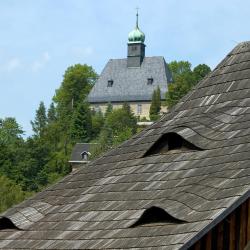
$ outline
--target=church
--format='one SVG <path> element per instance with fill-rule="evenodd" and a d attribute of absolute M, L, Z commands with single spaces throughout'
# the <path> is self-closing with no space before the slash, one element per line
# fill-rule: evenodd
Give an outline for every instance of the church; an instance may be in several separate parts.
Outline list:
<path fill-rule="evenodd" d="M 153 91 L 159 86 L 161 93 L 161 98 L 163 102 L 165 99 L 165 94 L 168 89 L 168 85 L 172 80 L 170 71 L 163 57 L 161 56 L 145 57 L 145 34 L 139 29 L 138 22 L 138 12 L 136 18 L 136 27 L 128 34 L 127 54 L 127 58 L 121 59 L 110 59 L 104 68 L 101 74 L 92 89 L 88 97 L 88 101 L 93 109 L 105 113 L 108 103 L 112 104 L 113 108 L 121 108 L 124 102 L 129 103 L 132 111 L 137 117 L 149 119 L 149 112 Z M 166 107 L 162 107 L 162 111 L 166 111 Z"/>

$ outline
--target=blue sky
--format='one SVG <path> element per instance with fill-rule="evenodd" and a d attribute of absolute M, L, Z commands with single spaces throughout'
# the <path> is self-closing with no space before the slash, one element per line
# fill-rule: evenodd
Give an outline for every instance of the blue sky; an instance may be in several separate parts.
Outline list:
<path fill-rule="evenodd" d="M 216 66 L 231 49 L 238 43 L 242 41 L 250 40 L 250 20 L 249 16 L 250 0 L 212 0 L 208 1 L 188 0 L 122 0 L 34 0 L 0 0 L 0 118 L 15 117 L 28 136 L 32 133 L 30 123 L 34 116 L 40 101 L 44 101 L 48 107 L 56 90 L 60 85 L 63 74 L 67 67 L 78 63 L 91 65 L 99 74 L 109 58 L 126 58 L 127 35 L 133 28 L 135 24 L 135 8 L 139 6 L 139 26 L 146 35 L 146 56 L 164 56 L 167 62 L 174 60 L 188 60 L 195 66 L 200 63 L 205 63 L 212 67 Z"/>

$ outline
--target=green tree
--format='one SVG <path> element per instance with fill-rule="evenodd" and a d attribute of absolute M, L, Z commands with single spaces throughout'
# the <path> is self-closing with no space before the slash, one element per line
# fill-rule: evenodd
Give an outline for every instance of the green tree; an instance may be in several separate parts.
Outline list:
<path fill-rule="evenodd" d="M 13 143 L 22 139 L 22 134 L 23 136 L 24 132 L 20 126 L 16 121 L 16 119 L 11 117 L 8 117 L 4 119 L 0 119 L 0 144 L 6 143 L 9 144 Z"/>
<path fill-rule="evenodd" d="M 77 109 L 74 113 L 72 120 L 71 129 L 71 138 L 73 141 L 74 142 L 88 142 L 91 140 L 92 130 L 92 125 L 91 112 L 88 103 L 84 102 L 83 102 L 78 105 Z"/>
<path fill-rule="evenodd" d="M 47 113 L 47 118 L 48 124 L 50 124 L 56 121 L 57 120 L 56 113 L 56 109 L 54 104 L 53 101 L 50 105 L 50 106 Z"/>
<path fill-rule="evenodd" d="M 15 182 L 2 175 L 1 177 L 0 175 L 0 213 L 2 212 L 8 208 L 22 201 L 27 197 L 31 194 L 30 193 L 26 193 L 23 191 L 19 185 L 15 184 Z"/>
<path fill-rule="evenodd" d="M 113 109 L 113 105 L 109 102 L 107 106 L 107 108 L 105 114 L 105 119 L 111 112 L 112 114 Z"/>
<path fill-rule="evenodd" d="M 137 126 L 137 122 L 136 117 L 131 113 L 133 112 L 127 112 L 129 111 L 123 108 L 121 109 L 116 109 L 111 112 L 107 117 L 105 123 L 106 126 L 111 129 L 114 137 L 117 136 L 122 131 L 128 128 L 131 128 L 132 132 L 132 134 L 136 133 Z"/>
<path fill-rule="evenodd" d="M 198 82 L 202 79 L 208 74 L 211 72 L 211 68 L 205 64 L 200 64 L 196 66 L 193 70 L 194 75 L 196 79 L 196 82 Z"/>
<path fill-rule="evenodd" d="M 89 92 L 92 87 L 92 79 L 97 77 L 97 75 L 91 66 L 86 65 L 76 64 L 76 65 L 68 67 L 64 74 L 62 83 L 59 89 L 57 89 L 54 97 L 54 101 L 57 105 L 57 109 L 59 118 L 67 117 L 68 120 L 72 114 L 72 109 L 78 106 L 78 104 L 84 100 L 87 96 Z"/>
<path fill-rule="evenodd" d="M 103 129 L 104 124 L 104 120 L 105 122 L 103 115 L 101 111 L 96 111 L 98 112 L 92 111 L 92 116 L 91 114 L 92 122 L 92 139 L 98 138 L 96 137 L 100 134 L 102 127 Z"/>
<path fill-rule="evenodd" d="M 36 115 L 34 121 L 31 121 L 32 128 L 36 136 L 41 137 L 44 132 L 47 125 L 47 120 L 46 109 L 44 103 L 41 101 L 37 110 L 36 111 Z"/>
<path fill-rule="evenodd" d="M 62 151 L 65 156 L 64 158 L 68 158 L 72 148 L 72 143 L 71 139 L 72 131 L 71 131 L 73 120 L 72 122 L 74 112 L 77 108 L 80 103 L 86 98 L 89 92 L 93 85 L 93 79 L 97 77 L 97 75 L 91 66 L 78 64 L 69 67 L 65 72 L 60 88 L 56 90 L 56 93 L 53 99 L 56 105 L 57 119 L 58 137 L 60 138 L 60 142 L 58 144 L 60 147 L 59 151 Z"/>
<path fill-rule="evenodd" d="M 168 90 L 166 94 L 166 104 L 169 108 L 173 107 L 176 103 L 192 89 L 203 77 L 211 71 L 209 67 L 204 64 L 196 66 L 192 72 L 191 68 L 191 64 L 189 62 L 183 61 L 179 61 L 181 62 L 174 61 L 169 64 L 169 66 L 173 76 L 173 81 L 172 83 L 168 85 Z"/>
<path fill-rule="evenodd" d="M 186 61 L 173 61 L 169 63 L 168 66 L 172 74 L 173 79 L 175 82 L 176 77 L 185 73 L 189 73 L 192 72 L 191 67 L 192 66 L 190 62 Z"/>
<path fill-rule="evenodd" d="M 19 175 L 17 167 L 18 163 L 22 160 L 23 155 L 24 141 L 22 137 L 23 133 L 24 133 L 19 125 L 14 118 L 8 117 L 10 118 L 0 119 L 0 174 L 3 174 L 12 179 L 15 180 L 17 179 Z"/>
<path fill-rule="evenodd" d="M 149 114 L 150 114 L 150 120 L 154 121 L 158 119 L 160 115 L 159 115 L 161 108 L 161 92 L 159 87 L 158 85 L 157 89 L 154 90 L 152 96 L 152 100 L 151 102 Z"/>

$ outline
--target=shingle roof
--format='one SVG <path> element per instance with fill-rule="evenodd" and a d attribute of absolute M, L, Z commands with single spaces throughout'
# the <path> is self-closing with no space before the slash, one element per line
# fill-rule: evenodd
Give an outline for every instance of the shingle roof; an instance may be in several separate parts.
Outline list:
<path fill-rule="evenodd" d="M 179 103 L 173 110 L 157 122 L 121 145 L 80 170 L 71 174 L 55 185 L 36 195 L 32 198 L 9 210 L 3 215 L 13 221 L 17 227 L 24 229 L 23 231 L 11 230 L 0 230 L 0 248 L 73 249 L 172 249 L 186 249 L 226 216 L 240 204 L 250 197 L 250 41 L 240 44 L 203 80 L 186 96 Z M 170 132 L 177 134 L 201 150 L 169 151 L 168 153 L 144 156 L 161 136 Z M 131 227 L 138 224 L 138 219 L 143 217 L 152 206 L 165 211 L 166 218 L 170 218 L 169 222 L 148 224 Z"/>
<path fill-rule="evenodd" d="M 145 57 L 140 67 L 136 68 L 127 68 L 127 59 L 113 59 L 109 60 L 99 78 L 89 94 L 88 99 L 89 103 L 112 102 L 139 101 L 150 101 L 152 97 L 153 90 L 158 86 L 160 87 L 163 99 L 165 98 L 165 94 L 167 90 L 167 85 L 171 80 L 171 75 L 163 57 Z M 147 78 L 153 78 L 153 84 L 148 86 L 147 82 Z M 113 80 L 113 87 L 108 87 L 108 80 Z"/>

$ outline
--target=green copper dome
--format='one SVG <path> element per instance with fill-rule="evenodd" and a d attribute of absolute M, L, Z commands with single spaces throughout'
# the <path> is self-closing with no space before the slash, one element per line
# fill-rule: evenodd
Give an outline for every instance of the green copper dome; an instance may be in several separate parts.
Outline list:
<path fill-rule="evenodd" d="M 136 16 L 137 17 L 136 20 L 136 27 L 129 33 L 128 38 L 128 42 L 130 43 L 139 42 L 144 43 L 145 39 L 145 34 L 139 29 L 138 24 L 138 12 Z"/>

